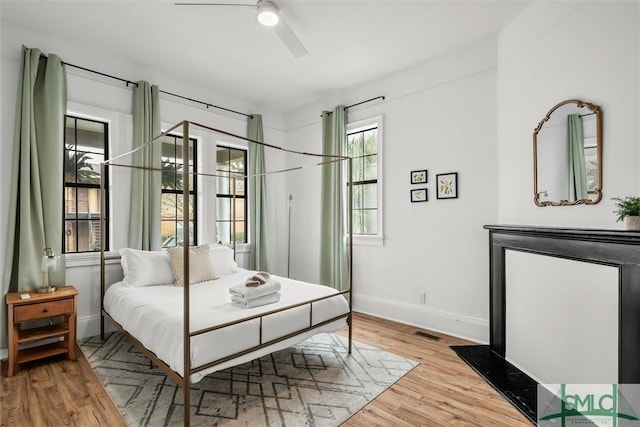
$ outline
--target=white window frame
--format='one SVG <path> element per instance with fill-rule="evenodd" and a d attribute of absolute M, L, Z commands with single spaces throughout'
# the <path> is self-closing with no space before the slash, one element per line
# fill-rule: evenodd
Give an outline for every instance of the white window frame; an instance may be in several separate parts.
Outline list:
<path fill-rule="evenodd" d="M 114 111 L 79 103 L 67 101 L 67 109 L 65 114 L 79 118 L 100 121 L 108 124 L 108 130 L 107 149 L 109 154 L 109 158 L 114 157 L 116 153 L 120 152 L 119 147 L 114 147 L 114 135 L 119 135 L 121 130 L 120 123 L 120 114 Z M 100 257 L 100 252 L 77 252 L 65 253 L 66 267 L 68 268 L 95 265 L 99 265 Z M 109 199 L 107 216 L 109 223 L 109 246 L 106 253 L 108 256 L 117 255 L 117 251 L 112 250 L 118 244 L 114 239 L 119 240 L 115 233 L 112 225 L 116 214 L 113 209 L 113 194 L 112 190 L 114 177 L 110 175 L 110 181 L 107 185 Z M 120 261 L 111 260 L 106 263 L 115 263 Z"/>
<path fill-rule="evenodd" d="M 244 243 L 236 243 L 236 253 L 249 253 L 250 246 L 252 241 L 252 230 L 249 229 L 250 202 L 248 183 L 246 181 L 245 190 L 245 204 L 246 208 L 245 229 L 246 237 L 247 241 Z M 246 151 L 246 156 L 245 173 L 248 174 L 249 160 L 249 143 L 244 143 L 232 142 L 228 140 L 218 139 L 215 142 L 214 150 L 215 150 L 219 147 L 241 150 Z M 212 170 L 216 171 L 216 152 L 214 152 L 212 156 L 213 159 Z M 216 229 L 217 221 L 216 212 L 217 212 L 215 203 L 214 206 L 214 230 Z M 217 191 L 214 191 L 215 200 L 217 198 Z"/>
<path fill-rule="evenodd" d="M 370 127 L 375 124 L 378 130 L 377 135 L 377 159 L 378 163 L 377 168 L 377 217 L 378 233 L 374 235 L 367 235 L 353 234 L 353 245 L 384 246 L 384 231 L 383 227 L 384 223 L 383 218 L 384 205 L 383 196 L 383 139 L 384 131 L 382 114 L 370 118 L 347 123 L 347 133 L 355 132 L 361 129 Z"/>

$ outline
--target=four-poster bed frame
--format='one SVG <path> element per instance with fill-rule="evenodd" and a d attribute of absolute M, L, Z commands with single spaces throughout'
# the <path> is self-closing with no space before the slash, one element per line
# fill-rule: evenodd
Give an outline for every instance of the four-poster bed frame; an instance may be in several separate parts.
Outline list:
<path fill-rule="evenodd" d="M 270 346 L 341 319 L 346 319 L 348 326 L 348 354 L 352 349 L 352 304 L 352 265 L 353 261 L 352 248 L 353 241 L 352 232 L 352 202 L 353 198 L 352 177 L 352 159 L 346 156 L 326 155 L 301 152 L 280 147 L 193 122 L 182 121 L 141 146 L 128 152 L 103 162 L 101 166 L 101 230 L 100 253 L 101 315 L 101 339 L 104 340 L 105 324 L 105 317 L 112 321 L 113 325 L 149 358 L 151 362 L 156 364 L 171 378 L 182 387 L 184 403 L 184 426 L 190 426 L 190 379 L 192 374 Z M 159 141 L 171 132 L 182 128 L 183 141 L 189 141 L 190 125 L 212 132 L 222 134 L 266 147 L 298 155 L 319 157 L 324 160 L 312 166 L 332 164 L 340 165 L 347 160 L 347 222 L 349 281 L 349 286 L 347 290 L 254 315 L 195 331 L 190 330 L 189 250 L 190 246 L 189 238 L 183 240 L 184 272 L 183 285 L 183 376 L 175 371 L 126 330 L 107 313 L 104 307 L 104 297 L 106 288 L 105 275 L 105 260 L 120 258 L 105 254 L 106 206 L 106 189 L 108 185 L 106 171 L 108 167 L 121 167 L 161 172 L 159 168 L 144 167 L 116 162 Z M 230 355 L 194 368 L 191 365 L 191 338 L 209 332 L 249 321 L 259 319 L 259 344 Z M 309 305 L 309 323 L 294 332 L 263 342 L 263 318 L 277 313 Z M 314 303 L 338 296 L 347 297 L 348 312 L 314 324 L 312 319 Z M 183 199 L 188 205 L 189 195 L 189 175 L 216 177 L 220 175 L 198 172 L 194 164 L 194 172 L 190 173 L 186 164 L 189 157 L 189 143 L 183 143 L 183 159 L 186 165 L 182 169 Z M 226 176 L 233 182 L 232 209 L 232 227 L 231 238 L 235 254 L 235 178 Z M 183 230 L 189 230 L 189 208 L 183 210 Z M 300 166 L 262 174 L 266 175 L 302 169 L 307 166 Z M 344 191 L 341 187 L 335 191 Z"/>

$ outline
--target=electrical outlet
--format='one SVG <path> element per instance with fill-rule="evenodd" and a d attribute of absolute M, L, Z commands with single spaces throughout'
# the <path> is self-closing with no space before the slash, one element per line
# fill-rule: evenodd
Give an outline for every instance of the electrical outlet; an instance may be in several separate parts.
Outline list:
<path fill-rule="evenodd" d="M 420 294 L 420 303 L 426 304 L 426 292 L 425 294 L 424 292 Z"/>

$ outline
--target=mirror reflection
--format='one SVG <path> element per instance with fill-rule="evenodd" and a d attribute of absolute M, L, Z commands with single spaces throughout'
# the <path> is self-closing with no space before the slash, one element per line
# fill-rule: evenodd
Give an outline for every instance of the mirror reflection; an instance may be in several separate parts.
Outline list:
<path fill-rule="evenodd" d="M 534 200 L 537 206 L 554 206 L 598 203 L 602 197 L 602 114 L 599 106 L 578 100 L 567 100 L 558 104 L 551 109 L 538 125 L 533 134 L 534 152 Z"/>

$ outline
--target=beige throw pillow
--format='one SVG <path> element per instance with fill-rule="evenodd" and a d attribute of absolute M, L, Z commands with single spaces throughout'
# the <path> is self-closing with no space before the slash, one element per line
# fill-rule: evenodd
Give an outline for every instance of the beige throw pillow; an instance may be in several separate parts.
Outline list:
<path fill-rule="evenodd" d="M 218 277 L 211 264 L 209 254 L 209 249 L 208 245 L 203 245 L 189 248 L 189 260 L 190 264 L 189 275 L 189 283 L 192 284 L 210 280 L 216 280 Z M 172 268 L 175 278 L 175 284 L 178 286 L 183 286 L 184 268 L 183 264 L 184 254 L 183 247 L 167 248 Z"/>

